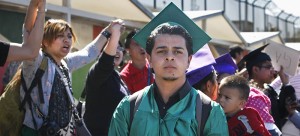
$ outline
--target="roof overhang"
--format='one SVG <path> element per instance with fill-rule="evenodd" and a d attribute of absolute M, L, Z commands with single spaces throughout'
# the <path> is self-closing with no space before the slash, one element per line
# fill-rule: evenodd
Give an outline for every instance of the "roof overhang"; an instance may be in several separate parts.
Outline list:
<path fill-rule="evenodd" d="M 73 16 L 104 22 L 109 22 L 114 19 L 119 18 L 125 20 L 126 25 L 133 27 L 143 27 L 146 23 L 150 21 L 153 16 L 151 12 L 144 7 L 136 0 L 108 0 L 110 1 L 104 0 L 89 0 L 85 1 L 79 0 L 52 0 L 47 2 L 47 12 L 52 13 L 58 13 L 69 14 Z M 2 5 L 8 5 L 18 7 L 27 7 L 30 1 L 28 0 L 0 0 Z M 69 6 L 63 6 L 63 1 L 69 2 Z"/>
<path fill-rule="evenodd" d="M 296 50 L 299 51 L 300 51 L 300 43 L 299 42 L 297 43 L 285 43 L 286 46 Z"/>
<path fill-rule="evenodd" d="M 269 40 L 283 45 L 284 43 L 280 36 L 280 32 L 240 32 L 242 36 L 245 40 L 247 44 L 246 48 L 249 50 L 253 50 L 262 46 L 267 43 L 268 43 Z"/>
<path fill-rule="evenodd" d="M 224 41 L 228 43 L 233 43 L 244 44 L 245 42 L 241 36 L 237 28 L 231 22 L 223 13 L 222 11 L 218 10 L 209 10 L 207 11 L 185 11 L 186 15 L 193 19 L 195 23 L 205 31 L 214 39 L 220 41 Z"/>
<path fill-rule="evenodd" d="M 201 28 L 213 39 L 212 42 L 232 43 L 237 43 L 243 45 L 244 41 L 239 32 L 231 22 L 223 13 L 222 11 L 218 10 L 208 10 L 204 11 L 184 11 L 185 14 L 190 18 Z M 160 12 L 155 12 L 152 14 L 156 15 Z M 229 46 L 232 44 L 228 45 Z"/>

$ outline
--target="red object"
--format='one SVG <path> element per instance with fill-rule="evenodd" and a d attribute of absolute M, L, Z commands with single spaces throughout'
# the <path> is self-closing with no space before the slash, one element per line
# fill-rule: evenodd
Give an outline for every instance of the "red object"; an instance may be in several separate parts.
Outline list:
<path fill-rule="evenodd" d="M 255 109 L 251 108 L 247 107 L 249 108 L 245 108 L 229 119 L 228 121 L 229 135 L 232 136 L 251 136 L 255 135 L 256 136 L 271 136 L 271 135 L 266 128 L 265 129 L 264 123 L 261 118 L 257 111 Z M 251 133 L 247 132 L 246 124 L 250 124 L 248 125 L 252 128 L 250 129 L 248 129 L 249 132 L 249 130 L 253 130 Z M 247 123 L 244 123 L 240 120 L 242 120 Z"/>
<path fill-rule="evenodd" d="M 120 74 L 120 75 L 122 79 L 126 84 L 132 95 L 135 92 L 140 90 L 147 86 L 148 80 L 149 78 L 150 80 L 150 84 L 152 84 L 154 82 L 154 78 L 152 72 L 149 68 L 145 66 L 142 70 L 140 70 L 134 67 L 131 61 L 123 68 L 123 69 Z M 149 77 L 150 74 L 150 78 Z"/>
<path fill-rule="evenodd" d="M 93 29 L 93 39 L 95 39 L 104 28 L 105 27 L 99 26 L 95 26 L 94 24 Z"/>

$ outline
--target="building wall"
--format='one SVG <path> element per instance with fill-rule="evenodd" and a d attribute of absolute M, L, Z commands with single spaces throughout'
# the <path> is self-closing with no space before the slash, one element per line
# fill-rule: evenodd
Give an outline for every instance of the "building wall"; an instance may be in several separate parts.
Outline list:
<path fill-rule="evenodd" d="M 76 18 L 72 18 L 72 19 L 71 25 L 75 31 L 76 36 L 77 38 L 77 42 L 74 43 L 73 46 L 74 47 L 78 49 L 82 49 L 83 48 L 89 43 L 93 40 L 93 23 L 90 22 L 85 20 Z"/>
<path fill-rule="evenodd" d="M 0 33 L 10 41 L 13 42 L 21 43 L 22 41 L 22 28 L 25 16 L 25 14 L 23 13 L 16 12 L 12 11 L 0 10 Z"/>

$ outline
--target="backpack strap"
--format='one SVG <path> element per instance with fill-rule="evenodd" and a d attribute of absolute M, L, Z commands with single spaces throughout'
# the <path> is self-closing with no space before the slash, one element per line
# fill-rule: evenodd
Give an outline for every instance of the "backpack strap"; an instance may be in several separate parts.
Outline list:
<path fill-rule="evenodd" d="M 24 98 L 21 103 L 20 108 L 21 111 L 23 107 L 24 108 L 25 103 L 32 100 L 30 95 L 33 88 L 34 88 L 38 83 L 40 87 L 38 88 L 39 92 L 39 95 L 41 103 L 44 103 L 45 101 L 43 96 L 43 92 L 41 84 L 42 84 L 41 82 L 42 76 L 43 76 L 48 65 L 48 59 L 45 57 L 43 57 L 41 64 L 35 73 L 34 77 L 31 83 L 29 88 L 27 88 L 25 80 L 23 76 L 23 71 L 21 71 L 21 80 L 22 86 L 25 92 L 25 94 Z"/>
<path fill-rule="evenodd" d="M 39 86 L 38 88 L 39 92 L 39 96 L 41 103 L 45 103 L 44 102 L 43 92 L 41 84 L 41 79 L 48 65 L 48 59 L 45 57 L 44 56 L 40 65 L 35 74 L 34 79 L 33 79 L 29 88 L 27 88 L 25 80 L 23 76 L 23 71 L 21 71 L 21 80 L 22 86 L 25 92 L 25 94 L 24 99 L 23 99 L 19 108 L 21 110 L 23 109 L 26 102 L 31 100 L 30 95 L 34 87 L 38 84 Z"/>
<path fill-rule="evenodd" d="M 197 97 L 196 98 L 196 117 L 198 124 L 197 135 L 199 136 L 203 136 L 203 131 L 207 120 L 210 114 L 210 112 L 212 109 L 211 103 L 211 99 L 201 91 L 197 91 L 198 93 Z M 135 114 L 141 102 L 144 90 L 144 89 L 142 90 L 137 92 L 129 96 L 130 108 L 130 117 L 129 128 L 130 128 Z"/>
<path fill-rule="evenodd" d="M 76 106 L 76 108 L 78 112 L 79 117 L 82 118 L 82 114 L 83 112 L 82 111 L 83 107 L 82 109 L 83 105 L 83 101 L 81 100 L 84 100 L 86 96 L 86 91 L 84 88 L 83 90 L 80 97 L 79 96 L 78 102 Z"/>
<path fill-rule="evenodd" d="M 133 94 L 129 96 L 130 108 L 130 118 L 129 127 L 130 129 L 133 119 L 133 118 L 141 102 L 144 90 L 143 92 L 143 90 L 145 89 L 141 90 L 137 92 L 136 92 Z"/>
<path fill-rule="evenodd" d="M 204 128 L 207 120 L 210 114 L 210 112 L 212 108 L 211 103 L 211 99 L 206 95 L 202 92 L 198 90 L 197 89 L 198 94 L 196 98 L 196 117 L 198 124 L 197 135 L 202 136 L 203 136 Z"/>
<path fill-rule="evenodd" d="M 30 110 L 33 110 L 32 104 L 32 100 L 31 95 L 30 95 L 33 89 L 37 84 L 38 86 L 40 102 L 43 103 L 44 103 L 44 100 L 42 86 L 41 79 L 48 65 L 48 59 L 45 57 L 44 56 L 40 65 L 35 74 L 34 79 L 33 79 L 29 88 L 27 88 L 25 80 L 23 76 L 23 70 L 21 70 L 21 84 L 24 90 L 25 94 L 24 99 L 23 99 L 19 108 L 20 112 L 24 107 L 26 102 L 28 103 Z M 37 129 L 37 124 L 34 118 L 33 113 L 34 112 L 31 112 L 32 118 L 34 125 L 35 129 Z M 42 112 L 37 107 L 37 111 L 44 119 L 44 116 Z"/>

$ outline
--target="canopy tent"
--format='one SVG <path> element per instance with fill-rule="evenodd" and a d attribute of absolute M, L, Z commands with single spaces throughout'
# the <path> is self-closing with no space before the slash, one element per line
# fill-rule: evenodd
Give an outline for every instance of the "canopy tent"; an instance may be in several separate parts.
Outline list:
<path fill-rule="evenodd" d="M 296 50 L 299 51 L 300 51 L 300 43 L 299 42 L 297 43 L 285 43 L 286 46 Z"/>
<path fill-rule="evenodd" d="M 70 0 L 70 6 L 75 10 L 79 10 L 91 13 L 98 14 L 115 18 L 120 18 L 126 20 L 134 21 L 143 22 L 145 23 L 150 21 L 153 16 L 151 12 L 147 10 L 136 0 L 88 0 L 84 1 L 80 0 Z M 56 5 L 62 6 L 62 1 L 60 0 L 55 0 L 53 1 L 46 1 L 49 3 Z"/>
<path fill-rule="evenodd" d="M 283 45 L 284 43 L 280 36 L 280 32 L 240 32 L 240 33 L 247 44 L 246 48 L 249 50 L 253 50 L 262 46 L 268 42 L 268 40 L 278 43 Z"/>
<path fill-rule="evenodd" d="M 205 11 L 184 11 L 185 14 L 189 17 L 201 28 L 214 40 L 211 41 L 226 41 L 227 43 L 234 44 L 243 44 L 244 42 L 239 32 L 233 25 L 224 15 L 222 11 L 218 10 L 207 10 Z M 156 15 L 160 12 L 155 12 L 152 14 Z"/>
<path fill-rule="evenodd" d="M 237 44 L 242 44 L 245 42 L 240 35 L 238 29 L 235 28 L 234 24 L 232 24 L 230 20 L 226 18 L 222 11 L 187 11 L 186 14 L 193 19 L 195 23 L 210 35 L 213 39 L 217 40 L 221 40 L 234 43 Z"/>
<path fill-rule="evenodd" d="M 189 17 L 193 18 L 194 21 L 210 35 L 213 39 L 211 42 L 214 43 L 221 45 L 226 45 L 230 47 L 234 45 L 241 45 L 247 48 L 252 48 L 254 49 L 261 46 L 268 40 L 274 41 L 274 42 L 278 43 L 283 44 L 283 41 L 280 36 L 280 32 L 239 32 L 238 30 L 232 22 L 224 15 L 222 11 L 187 11 L 189 12 L 185 12 Z"/>

